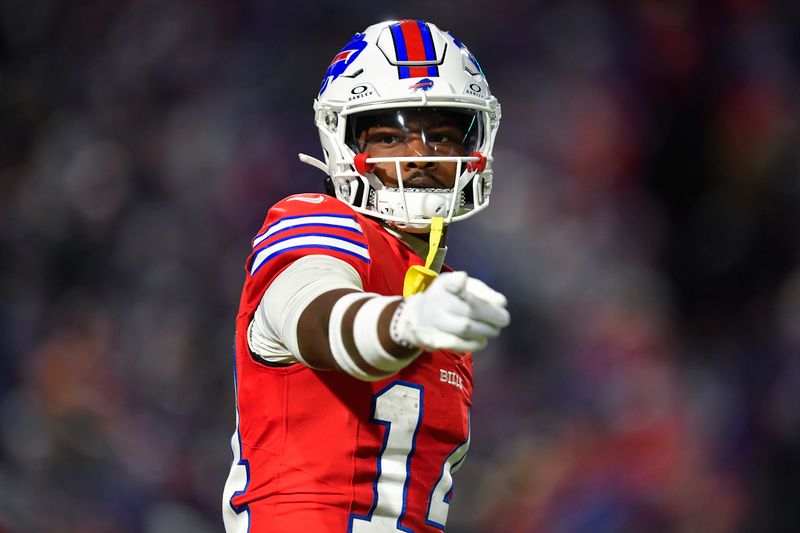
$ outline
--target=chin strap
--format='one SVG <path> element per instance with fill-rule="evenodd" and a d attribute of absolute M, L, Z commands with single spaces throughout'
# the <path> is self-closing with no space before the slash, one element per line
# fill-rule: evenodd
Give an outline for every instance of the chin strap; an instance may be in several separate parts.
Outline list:
<path fill-rule="evenodd" d="M 411 266 L 406 273 L 404 281 L 403 296 L 406 297 L 425 291 L 434 279 L 437 277 L 438 273 L 430 268 L 434 260 L 439 247 L 443 232 L 443 217 L 433 217 L 431 221 L 429 241 L 429 249 L 425 264 L 424 266 L 418 265 Z"/>

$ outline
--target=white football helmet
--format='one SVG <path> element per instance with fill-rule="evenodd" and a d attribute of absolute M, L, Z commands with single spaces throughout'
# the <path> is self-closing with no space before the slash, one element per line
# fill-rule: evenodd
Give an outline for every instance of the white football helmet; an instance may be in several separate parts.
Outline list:
<path fill-rule="evenodd" d="M 484 209 L 489 203 L 492 180 L 492 151 L 501 115 L 499 102 L 491 94 L 483 72 L 474 56 L 457 39 L 430 23 L 416 20 L 403 20 L 378 23 L 355 35 L 335 57 L 326 72 L 314 106 L 325 162 L 303 154 L 300 159 L 326 172 L 336 197 L 349 204 L 358 212 L 383 219 L 401 229 L 421 231 L 428 228 L 432 217 L 441 215 L 447 223 L 464 219 Z M 373 157 L 359 149 L 357 124 L 367 122 L 374 116 L 394 116 L 402 125 L 404 113 L 429 113 L 456 117 L 466 128 L 460 154 L 430 155 L 437 150 L 411 157 Z M 404 187 L 400 165 L 409 161 L 422 162 L 455 163 L 455 184 L 453 188 L 422 188 Z M 398 182 L 396 187 L 388 187 L 374 174 L 375 164 L 394 163 Z"/>

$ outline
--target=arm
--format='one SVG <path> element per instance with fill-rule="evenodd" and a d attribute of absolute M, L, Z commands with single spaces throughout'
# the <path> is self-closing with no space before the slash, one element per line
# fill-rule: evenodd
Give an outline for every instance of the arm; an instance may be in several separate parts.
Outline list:
<path fill-rule="evenodd" d="M 411 362 L 422 351 L 414 346 L 404 347 L 390 338 L 390 322 L 403 298 L 390 297 L 344 289 L 327 292 L 314 299 L 301 315 L 298 325 L 298 332 L 303 332 L 299 345 L 300 354 L 313 354 L 313 360 L 306 359 L 310 366 L 340 370 L 364 380 L 374 380 L 390 376 Z"/>
<path fill-rule="evenodd" d="M 264 294 L 251 325 L 249 338 L 251 349 L 268 361 L 283 356 L 283 362 L 300 362 L 314 368 L 343 371 L 361 380 L 376 380 L 390 376 L 413 361 L 423 348 L 468 351 L 480 349 L 509 322 L 504 297 L 463 273 L 451 273 L 440 276 L 426 292 L 404 299 L 398 296 L 384 296 L 364 292 L 357 272 L 348 264 L 332 257 L 313 255 L 295 261 L 276 278 Z"/>
<path fill-rule="evenodd" d="M 344 371 L 360 379 L 373 380 L 388 376 L 410 363 L 421 351 L 413 346 L 402 346 L 392 340 L 389 333 L 391 320 L 402 298 L 382 296 L 364 292 L 359 274 L 350 264 L 329 256 L 309 255 L 296 260 L 277 276 L 264 293 L 249 328 L 248 339 L 251 350 L 267 362 L 278 363 L 302 363 L 313 368 Z"/>

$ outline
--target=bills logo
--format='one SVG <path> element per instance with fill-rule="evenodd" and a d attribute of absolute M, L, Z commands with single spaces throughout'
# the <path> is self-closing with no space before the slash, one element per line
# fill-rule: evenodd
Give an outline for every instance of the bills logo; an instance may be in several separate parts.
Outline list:
<path fill-rule="evenodd" d="M 467 57 L 477 70 L 475 74 L 479 74 L 484 75 L 483 71 L 480 65 L 474 55 L 454 36 L 448 32 L 448 34 L 452 37 L 454 42 L 459 49 L 466 53 Z"/>
<path fill-rule="evenodd" d="M 434 82 L 431 79 L 425 78 L 421 80 L 408 87 L 412 92 L 416 92 L 418 90 L 427 91 L 433 86 Z"/>
<path fill-rule="evenodd" d="M 329 68 L 333 66 L 338 62 L 343 61 L 348 65 L 348 60 L 353 54 L 357 53 L 357 50 L 346 50 L 341 52 L 334 57 L 329 66 Z"/>
<path fill-rule="evenodd" d="M 354 36 L 332 60 L 324 76 L 320 90 L 319 95 L 323 94 L 330 83 L 341 75 L 356 59 L 366 47 L 365 35 L 359 33 Z"/>

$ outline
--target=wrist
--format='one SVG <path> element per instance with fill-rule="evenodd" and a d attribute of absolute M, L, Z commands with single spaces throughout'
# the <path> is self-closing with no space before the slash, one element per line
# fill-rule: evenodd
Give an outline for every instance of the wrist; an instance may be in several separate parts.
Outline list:
<path fill-rule="evenodd" d="M 381 296 L 373 299 L 363 306 L 355 316 L 354 325 L 354 334 L 358 350 L 363 356 L 367 363 L 381 370 L 397 370 L 407 365 L 420 351 L 411 344 L 402 344 L 394 342 L 391 336 L 391 320 L 395 316 L 397 307 L 403 302 L 403 298 L 390 296 Z"/>
<path fill-rule="evenodd" d="M 404 313 L 407 309 L 407 300 L 403 299 L 398 304 L 393 314 L 390 322 L 389 333 L 391 341 L 401 347 L 407 349 L 416 349 L 416 346 L 409 340 L 405 337 L 404 332 L 406 328 L 404 326 Z"/>

